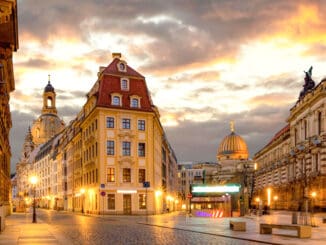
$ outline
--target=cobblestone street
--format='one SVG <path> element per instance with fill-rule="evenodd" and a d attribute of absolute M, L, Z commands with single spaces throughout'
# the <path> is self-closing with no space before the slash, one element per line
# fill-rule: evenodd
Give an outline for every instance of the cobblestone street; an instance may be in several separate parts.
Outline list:
<path fill-rule="evenodd" d="M 8 217 L 6 223 L 6 230 L 0 234 L 0 244 L 97 244 L 190 244 L 268 244 L 284 244 L 288 245 L 293 244 L 297 245 L 309 243 L 310 244 L 324 244 L 326 240 L 326 225 L 319 222 L 319 227 L 313 228 L 312 238 L 306 239 L 301 239 L 290 236 L 292 231 L 284 232 L 280 235 L 259 234 L 258 226 L 260 222 L 269 221 L 275 223 L 282 221 L 288 223 L 290 217 L 288 213 L 280 213 L 272 215 L 257 217 L 231 218 L 234 220 L 244 220 L 248 226 L 245 232 L 229 230 L 229 218 L 214 219 L 193 217 L 188 219 L 182 214 L 168 214 L 145 217 L 143 216 L 115 216 L 83 215 L 79 213 L 60 212 L 37 209 L 38 224 L 31 224 L 32 218 L 31 213 L 21 214 L 14 214 Z"/>

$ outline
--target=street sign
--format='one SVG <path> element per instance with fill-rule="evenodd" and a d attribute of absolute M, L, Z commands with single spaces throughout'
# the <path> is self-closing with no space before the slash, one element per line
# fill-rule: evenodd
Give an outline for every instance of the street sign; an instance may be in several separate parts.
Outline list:
<path fill-rule="evenodd" d="M 192 198 L 192 194 L 190 193 L 188 193 L 187 197 L 190 198 Z"/>
<path fill-rule="evenodd" d="M 100 195 L 104 197 L 106 194 L 106 192 L 105 191 L 101 191 Z"/>
<path fill-rule="evenodd" d="M 100 187 L 102 189 L 104 189 L 105 188 L 105 184 L 102 184 L 101 182 Z"/>
<path fill-rule="evenodd" d="M 150 182 L 149 181 L 145 182 L 147 181 L 143 182 L 143 187 L 145 188 L 149 188 L 150 186 Z"/>

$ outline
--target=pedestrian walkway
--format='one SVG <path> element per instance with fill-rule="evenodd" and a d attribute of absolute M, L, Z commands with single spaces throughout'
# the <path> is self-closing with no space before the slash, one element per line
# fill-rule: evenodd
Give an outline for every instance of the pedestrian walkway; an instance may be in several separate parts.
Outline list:
<path fill-rule="evenodd" d="M 0 245 L 11 245 L 22 244 L 26 245 L 39 244 L 71 244 L 73 243 L 59 233 L 55 228 L 55 227 L 45 223 L 40 220 L 37 220 L 37 223 L 32 223 L 32 215 L 29 213 L 14 213 L 6 218 L 6 227 L 4 231 L 0 235 Z"/>
<path fill-rule="evenodd" d="M 325 214 L 319 215 L 315 214 L 315 219 L 316 227 L 312 227 L 312 234 L 311 238 L 299 238 L 295 237 L 296 231 L 288 230 L 273 229 L 273 234 L 260 234 L 259 229 L 260 223 L 291 224 L 292 220 L 291 212 L 276 212 L 270 215 L 258 216 L 250 216 L 231 218 L 215 218 L 187 217 L 186 215 L 172 216 L 167 215 L 164 219 L 158 216 L 153 216 L 150 218 L 148 223 L 142 223 L 144 224 L 176 229 L 189 230 L 187 231 L 198 232 L 218 236 L 238 239 L 241 245 L 241 240 L 269 244 L 279 244 L 294 245 L 307 244 L 307 243 L 315 245 L 326 245 L 326 224 L 322 223 L 322 218 Z M 246 231 L 234 231 L 230 229 L 229 224 L 230 220 L 237 221 L 242 221 L 246 222 Z"/>

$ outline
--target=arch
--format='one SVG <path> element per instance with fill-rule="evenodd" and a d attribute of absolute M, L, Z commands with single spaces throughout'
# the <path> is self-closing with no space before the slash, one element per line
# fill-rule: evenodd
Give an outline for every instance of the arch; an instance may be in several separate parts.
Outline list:
<path fill-rule="evenodd" d="M 49 96 L 48 98 L 47 96 L 47 107 L 53 107 L 53 98 Z"/>

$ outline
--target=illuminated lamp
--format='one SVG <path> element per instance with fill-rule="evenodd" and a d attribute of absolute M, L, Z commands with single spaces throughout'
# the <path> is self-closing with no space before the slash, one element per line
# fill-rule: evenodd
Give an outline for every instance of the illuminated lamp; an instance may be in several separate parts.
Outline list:
<path fill-rule="evenodd" d="M 239 192 L 240 188 L 240 186 L 238 185 L 218 185 L 216 186 L 193 186 L 192 191 L 192 193 L 226 193 L 224 192 L 234 193 Z"/>

